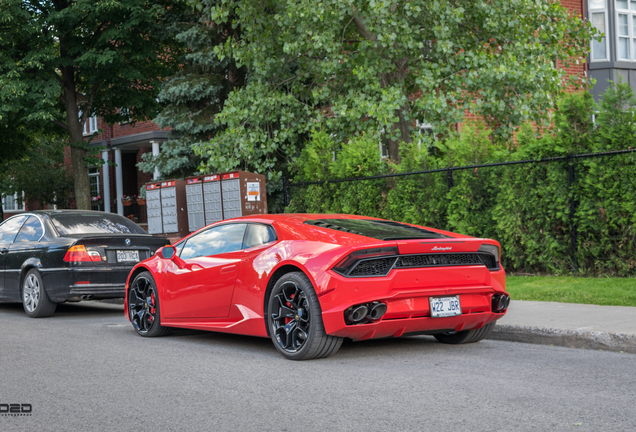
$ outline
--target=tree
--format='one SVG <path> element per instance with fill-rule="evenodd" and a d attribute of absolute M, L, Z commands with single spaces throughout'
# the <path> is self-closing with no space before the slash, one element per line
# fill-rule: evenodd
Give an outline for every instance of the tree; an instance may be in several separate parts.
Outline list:
<path fill-rule="evenodd" d="M 18 192 L 20 198 L 23 191 L 26 200 L 30 202 L 37 202 L 42 209 L 48 204 L 56 204 L 63 206 L 72 199 L 73 182 L 72 177 L 64 166 L 64 142 L 58 138 L 50 136 L 33 137 L 33 150 L 19 159 L 9 162 L 0 163 L 0 192 L 5 195 L 11 195 Z"/>
<path fill-rule="evenodd" d="M 225 43 L 229 37 L 239 37 L 239 29 L 232 27 L 231 17 L 225 22 L 216 25 L 210 18 L 211 9 L 218 5 L 218 0 L 202 0 L 200 10 L 195 10 L 175 26 L 179 29 L 176 39 L 188 50 L 180 60 L 181 70 L 165 82 L 159 95 L 159 99 L 165 106 L 155 121 L 162 128 L 171 127 L 171 139 L 162 144 L 162 152 L 157 156 L 147 153 L 143 155 L 143 161 L 138 164 L 142 171 L 153 172 L 156 166 L 164 178 L 183 177 L 194 174 L 203 162 L 202 158 L 194 154 L 192 144 L 202 141 L 209 141 L 217 132 L 219 127 L 214 120 L 216 115 L 221 111 L 229 93 L 236 88 L 244 85 L 245 70 L 237 68 L 236 63 L 229 58 L 221 60 L 216 54 L 214 48 Z"/>
<path fill-rule="evenodd" d="M 0 5 L 0 81 L 4 88 L 0 95 L 20 125 L 45 124 L 49 128 L 56 126 L 63 129 L 68 137 L 72 162 L 76 204 L 79 209 L 90 209 L 89 179 L 86 167 L 87 147 L 83 135 L 84 126 L 89 116 L 98 115 L 110 123 L 126 120 L 137 121 L 153 117 L 159 108 L 156 99 L 162 77 L 167 77 L 177 69 L 178 46 L 169 36 L 170 20 L 178 17 L 180 3 L 174 4 L 158 0 L 3 0 Z"/>
<path fill-rule="evenodd" d="M 628 83 L 621 80 L 617 83 L 613 81 L 603 95 L 599 104 L 600 108 L 597 118 L 599 133 L 599 151 L 620 150 L 634 146 L 634 137 L 636 134 L 636 96 Z"/>
<path fill-rule="evenodd" d="M 400 161 L 399 145 L 410 141 L 416 120 L 431 123 L 438 134 L 444 135 L 469 112 L 482 116 L 497 138 L 505 138 L 524 121 L 543 122 L 564 88 L 584 84 L 585 76 L 567 77 L 563 67 L 583 59 L 594 31 L 586 20 L 573 16 L 555 0 L 422 0 L 400 1 L 354 0 L 223 0 L 211 13 L 215 22 L 225 22 L 233 13 L 242 30 L 239 37 L 230 37 L 224 45 L 216 48 L 221 58 L 231 58 L 248 69 L 247 86 L 233 92 L 215 121 L 225 129 L 209 142 L 200 144 L 195 150 L 216 170 L 231 169 L 238 166 L 268 173 L 270 178 L 279 177 L 279 167 L 296 154 L 313 129 L 325 130 L 341 144 L 364 131 L 386 142 L 391 160 Z"/>

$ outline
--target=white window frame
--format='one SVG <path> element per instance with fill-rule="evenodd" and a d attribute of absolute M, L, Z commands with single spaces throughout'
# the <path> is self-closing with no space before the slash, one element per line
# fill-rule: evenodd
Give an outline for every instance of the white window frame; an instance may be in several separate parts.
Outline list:
<path fill-rule="evenodd" d="M 416 120 L 416 125 L 418 132 L 418 134 L 421 138 L 422 135 L 427 134 L 433 135 L 433 138 L 436 142 L 436 138 L 433 133 L 433 129 L 431 124 L 430 123 L 426 123 L 424 119 L 423 121 Z M 418 148 L 421 148 L 422 140 L 420 137 L 418 140 Z"/>
<path fill-rule="evenodd" d="M 90 180 L 91 176 L 96 178 L 97 188 L 97 195 L 95 196 L 100 196 L 100 174 L 99 167 L 89 167 L 88 169 L 89 183 L 89 188 L 90 186 Z M 97 171 L 92 173 L 89 171 L 92 169 L 96 169 Z"/>
<path fill-rule="evenodd" d="M 608 43 L 609 39 L 608 37 L 609 29 L 609 14 L 607 0 L 604 0 L 604 7 L 592 9 L 591 4 L 591 0 L 588 0 L 588 7 L 589 19 L 592 24 L 592 13 L 603 13 L 605 22 L 605 30 L 604 34 L 603 41 L 605 45 L 605 58 L 601 59 L 594 59 L 594 40 L 590 41 L 590 63 L 601 62 L 605 62 L 610 61 L 610 48 Z M 608 0 L 611 1 L 616 1 L 614 0 Z"/>
<path fill-rule="evenodd" d="M 87 118 L 86 122 L 84 125 L 83 131 L 83 135 L 91 135 L 96 132 L 98 131 L 98 118 L 97 116 L 93 116 L 88 118 Z M 79 116 L 81 121 L 82 114 L 82 111 L 79 111 Z"/>
<path fill-rule="evenodd" d="M 388 159 L 389 158 L 389 154 L 388 145 L 383 143 L 381 138 L 378 142 L 379 149 L 380 161 L 384 159 Z M 385 132 L 386 132 L 384 128 L 381 131 L 381 136 L 383 136 Z"/>
<path fill-rule="evenodd" d="M 379 141 L 379 145 L 380 159 L 388 159 L 389 157 L 388 145 L 382 143 L 382 141 Z"/>
<path fill-rule="evenodd" d="M 119 113 L 120 111 L 120 115 L 124 115 L 127 117 L 126 120 L 121 121 L 120 124 L 127 124 L 131 122 L 130 119 L 130 108 L 120 108 Z"/>
<path fill-rule="evenodd" d="M 97 191 L 97 195 L 92 195 L 92 193 L 91 192 L 91 197 L 96 196 L 101 196 L 100 189 L 100 172 L 99 167 L 98 167 L 92 166 L 94 167 L 88 167 L 89 184 L 89 188 L 90 190 L 91 178 L 95 178 L 96 179 Z M 101 209 L 100 204 L 93 204 L 91 199 L 91 208 L 94 210 L 99 210 Z M 96 172 L 91 172 L 92 169 L 96 170 Z"/>
<path fill-rule="evenodd" d="M 16 205 L 16 208 L 8 209 L 5 206 L 5 195 L 2 195 L 1 199 L 2 203 L 2 207 L 3 213 L 12 213 L 23 212 L 25 211 L 25 207 L 24 192 L 22 192 L 21 199 L 22 197 L 22 202 L 21 206 L 18 206 L 18 193 L 15 193 L 13 196 L 14 201 Z"/>
<path fill-rule="evenodd" d="M 613 0 L 615 7 L 615 25 L 616 61 L 619 62 L 636 62 L 636 57 L 634 52 L 636 41 L 636 35 L 634 31 L 634 20 L 636 16 L 636 9 L 630 9 L 633 0 L 627 0 L 627 9 L 618 9 L 618 0 Z M 626 37 L 619 35 L 619 15 L 627 15 L 628 39 L 628 59 L 619 58 L 619 40 Z"/>

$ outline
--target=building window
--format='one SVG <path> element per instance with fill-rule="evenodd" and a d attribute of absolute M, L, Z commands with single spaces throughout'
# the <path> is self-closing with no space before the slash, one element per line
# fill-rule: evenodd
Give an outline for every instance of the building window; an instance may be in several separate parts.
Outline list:
<path fill-rule="evenodd" d="M 598 32 L 604 34 L 600 42 L 596 39 L 592 40 L 591 47 L 591 61 L 609 61 L 607 41 L 608 16 L 607 9 L 607 0 L 589 0 L 590 15 L 592 26 L 598 30 Z"/>
<path fill-rule="evenodd" d="M 20 201 L 18 198 L 18 194 L 6 196 L 2 195 L 2 206 L 3 212 L 16 212 L 25 211 L 24 200 L 24 194 L 23 192 Z"/>
<path fill-rule="evenodd" d="M 84 132 L 83 130 L 84 135 L 91 134 L 92 134 L 98 131 L 97 118 L 98 117 L 94 116 L 88 118 L 84 126 Z"/>
<path fill-rule="evenodd" d="M 99 168 L 95 167 L 88 168 L 90 192 L 93 210 L 101 210 L 100 180 L 99 179 L 100 173 Z"/>
<path fill-rule="evenodd" d="M 385 142 L 381 141 L 379 143 L 380 157 L 381 159 L 385 159 L 389 158 L 389 155 L 388 146 Z"/>
<path fill-rule="evenodd" d="M 125 124 L 130 123 L 131 116 L 130 113 L 130 109 L 128 108 L 120 108 L 120 115 L 124 117 L 120 123 L 121 124 Z"/>
<path fill-rule="evenodd" d="M 426 123 L 425 121 L 416 121 L 417 128 L 420 135 L 432 135 L 433 133 L 432 126 L 430 123 Z"/>
<path fill-rule="evenodd" d="M 636 0 L 615 0 L 616 10 L 616 16 L 617 60 L 624 61 L 636 61 Z"/>

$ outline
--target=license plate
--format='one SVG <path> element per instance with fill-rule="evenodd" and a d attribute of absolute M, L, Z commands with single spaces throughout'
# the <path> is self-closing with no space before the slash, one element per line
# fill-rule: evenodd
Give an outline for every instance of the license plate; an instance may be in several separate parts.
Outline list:
<path fill-rule="evenodd" d="M 135 250 L 134 251 L 130 250 L 117 250 L 117 262 L 139 262 L 139 251 Z"/>
<path fill-rule="evenodd" d="M 462 314 L 459 296 L 455 296 L 451 297 L 445 297 L 429 298 L 429 301 L 431 313 L 431 317 L 436 318 L 457 316 Z"/>

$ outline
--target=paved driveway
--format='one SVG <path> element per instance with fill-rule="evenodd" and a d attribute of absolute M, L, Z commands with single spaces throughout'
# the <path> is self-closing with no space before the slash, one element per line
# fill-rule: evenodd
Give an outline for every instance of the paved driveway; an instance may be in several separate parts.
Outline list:
<path fill-rule="evenodd" d="M 122 306 L 86 302 L 60 306 L 54 317 L 36 320 L 25 317 L 20 305 L 0 305 L 0 404 L 27 403 L 32 405 L 31 416 L 0 416 L 0 431 L 96 430 L 177 431 L 198 430 L 221 431 L 410 431 L 421 430 L 500 431 L 551 430 L 595 431 L 636 430 L 636 355 L 495 341 L 463 346 L 445 346 L 426 336 L 345 344 L 334 357 L 318 361 L 292 362 L 283 359 L 267 339 L 180 330 L 175 335 L 157 339 L 140 339 L 123 317 Z"/>

